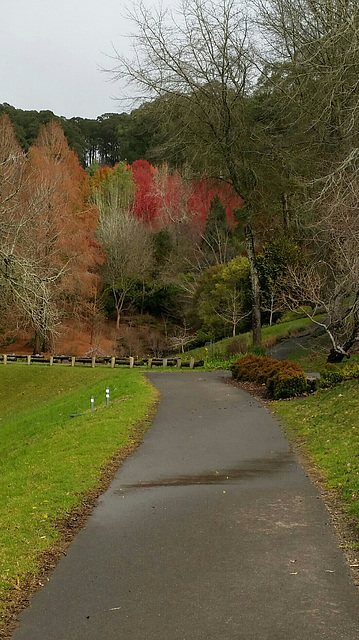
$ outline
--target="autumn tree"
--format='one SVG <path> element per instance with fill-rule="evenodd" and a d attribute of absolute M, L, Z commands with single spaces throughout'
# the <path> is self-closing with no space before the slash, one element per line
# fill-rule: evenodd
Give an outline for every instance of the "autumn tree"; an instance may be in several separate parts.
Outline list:
<path fill-rule="evenodd" d="M 78 313 L 85 298 L 91 294 L 91 289 L 97 278 L 91 271 L 99 256 L 98 249 L 92 241 L 97 219 L 97 209 L 87 203 L 88 191 L 87 175 L 79 165 L 78 158 L 69 148 L 61 127 L 54 122 L 41 129 L 36 143 L 25 157 L 16 143 L 9 121 L 5 118 L 1 122 L 1 166 L 3 173 L 2 188 L 0 253 L 2 257 L 1 284 L 9 298 L 22 312 L 35 333 L 35 352 L 52 343 L 63 313 L 73 314 Z"/>
<path fill-rule="evenodd" d="M 36 207 L 26 205 L 29 191 L 29 179 L 26 158 L 16 140 L 12 126 L 7 116 L 1 116 L 0 121 L 0 264 L 0 282 L 3 313 L 11 306 L 14 314 L 23 314 L 25 321 L 31 323 L 35 329 L 45 322 L 49 327 L 53 328 L 56 322 L 56 314 L 51 303 L 51 285 L 53 281 L 53 275 L 48 273 L 44 274 L 40 273 L 36 259 L 29 248 L 29 240 L 32 235 L 37 216 Z"/>
<path fill-rule="evenodd" d="M 158 198 L 154 192 L 153 185 L 154 178 L 156 173 L 156 169 L 150 163 L 145 160 L 136 160 L 132 165 L 132 170 L 134 182 L 136 187 L 133 208 L 134 214 L 145 223 L 151 223 L 156 218 L 158 210 Z"/>

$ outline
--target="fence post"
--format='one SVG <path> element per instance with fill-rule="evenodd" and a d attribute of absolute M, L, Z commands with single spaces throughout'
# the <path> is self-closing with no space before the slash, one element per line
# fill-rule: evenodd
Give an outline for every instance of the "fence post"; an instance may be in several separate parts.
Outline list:
<path fill-rule="evenodd" d="M 177 367 L 180 368 L 181 368 L 182 362 L 181 358 L 177 358 Z"/>
<path fill-rule="evenodd" d="M 53 366 L 53 355 L 51 355 L 49 361 L 49 365 L 52 366 Z"/>
<path fill-rule="evenodd" d="M 71 366 L 74 367 L 75 365 L 75 357 L 72 357 L 71 360 Z"/>
<path fill-rule="evenodd" d="M 31 355 L 27 355 L 27 364 L 30 365 L 31 363 Z"/>
<path fill-rule="evenodd" d="M 94 368 L 95 366 L 95 359 L 94 355 L 91 359 L 91 367 Z"/>
<path fill-rule="evenodd" d="M 193 357 L 191 358 L 190 359 L 190 369 L 194 369 L 194 365 L 195 361 Z"/>
<path fill-rule="evenodd" d="M 148 368 L 152 368 L 152 358 L 148 358 L 148 362 L 147 364 Z"/>
<path fill-rule="evenodd" d="M 115 356 L 112 356 L 111 359 L 111 368 L 115 368 Z"/>
<path fill-rule="evenodd" d="M 131 369 L 134 367 L 134 357 L 130 357 L 129 360 L 129 365 Z"/>
<path fill-rule="evenodd" d="M 167 358 L 163 358 L 163 367 L 167 367 Z"/>
<path fill-rule="evenodd" d="M 7 355 L 5 354 L 3 356 L 3 360 L 5 366 L 7 363 Z"/>

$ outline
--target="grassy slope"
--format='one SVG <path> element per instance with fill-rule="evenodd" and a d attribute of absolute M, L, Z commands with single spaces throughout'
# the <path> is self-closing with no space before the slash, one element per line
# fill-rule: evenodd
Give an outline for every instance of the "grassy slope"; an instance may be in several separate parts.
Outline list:
<path fill-rule="evenodd" d="M 331 389 L 321 390 L 310 396 L 298 399 L 273 403 L 274 410 L 283 418 L 291 436 L 298 439 L 305 450 L 314 461 L 316 465 L 324 474 L 330 487 L 335 488 L 344 499 L 346 503 L 350 514 L 354 516 L 359 527 L 359 424 L 358 420 L 359 410 L 359 384 L 358 380 L 351 380 Z"/>
<path fill-rule="evenodd" d="M 280 323 L 262 328 L 262 338 L 264 346 L 270 346 L 281 340 L 291 337 L 303 332 L 310 327 L 312 321 L 308 318 L 301 318 L 303 319 L 292 320 L 292 321 Z M 227 347 L 233 338 L 226 338 L 213 345 L 213 353 L 219 356 L 225 356 Z M 208 350 L 204 347 L 199 347 L 186 352 L 186 357 L 193 357 L 197 359 L 205 359 L 208 355 Z M 252 343 L 252 332 L 248 332 L 236 337 L 248 347 L 250 347 Z"/>
<path fill-rule="evenodd" d="M 37 571 L 36 557 L 53 543 L 57 535 L 54 521 L 64 516 L 80 499 L 80 494 L 97 485 L 102 468 L 116 451 L 131 441 L 132 426 L 146 416 L 150 404 L 154 402 L 157 393 L 139 371 L 122 369 L 54 367 L 17 365 L 12 364 L 0 369 L 1 444 L 0 457 L 1 471 L 0 488 L 0 596 L 28 571 Z M 110 387 L 111 406 L 71 419 L 71 414 L 84 412 L 90 408 L 90 395 L 95 396 L 95 406 L 105 405 L 105 387 Z"/>
<path fill-rule="evenodd" d="M 289 360 L 296 362 L 302 366 L 305 371 L 321 371 L 326 362 L 328 354 L 330 350 L 330 341 L 326 334 L 319 337 L 310 339 L 303 345 L 294 350 L 289 356 Z M 350 362 L 359 362 L 359 354 L 352 354 L 349 361 L 346 359 L 338 366 L 344 366 Z"/>

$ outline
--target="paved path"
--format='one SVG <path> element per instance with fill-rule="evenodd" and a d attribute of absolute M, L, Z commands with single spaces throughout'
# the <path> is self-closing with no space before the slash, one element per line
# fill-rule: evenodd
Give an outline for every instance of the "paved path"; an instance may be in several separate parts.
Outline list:
<path fill-rule="evenodd" d="M 125 462 L 108 491 L 102 496 L 85 529 L 79 533 L 47 584 L 34 598 L 32 606 L 21 615 L 20 626 L 12 637 L 16 640 L 359 640 L 358 598 L 349 571 L 329 523 L 328 513 L 317 492 L 290 453 L 287 443 L 273 419 L 257 401 L 234 387 L 224 385 L 220 373 L 187 372 L 165 373 L 150 373 L 151 380 L 162 391 L 162 401 L 155 421 L 138 451 Z"/>

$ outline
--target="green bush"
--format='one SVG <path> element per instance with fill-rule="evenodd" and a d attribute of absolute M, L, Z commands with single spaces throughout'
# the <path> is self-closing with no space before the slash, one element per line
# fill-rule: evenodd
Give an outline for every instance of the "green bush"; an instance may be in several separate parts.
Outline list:
<path fill-rule="evenodd" d="M 333 386 L 340 383 L 344 378 L 344 370 L 339 367 L 337 364 L 327 363 L 320 373 L 320 378 L 319 383 L 320 387 L 325 388 Z"/>
<path fill-rule="evenodd" d="M 343 367 L 342 372 L 343 378 L 347 380 L 355 378 L 359 378 L 359 363 L 351 363 Z"/>
<path fill-rule="evenodd" d="M 275 399 L 281 399 L 303 394 L 307 391 L 307 380 L 304 371 L 297 364 L 294 368 L 291 363 L 284 361 L 278 369 L 272 373 L 268 379 L 266 384 L 269 394 Z"/>
<path fill-rule="evenodd" d="M 233 378 L 240 381 L 248 381 L 266 385 L 269 395 L 275 399 L 285 398 L 304 393 L 307 389 L 307 382 L 305 374 L 303 370 L 299 365 L 286 361 L 280 361 L 266 357 L 261 357 L 249 354 L 241 358 L 230 366 Z"/>

